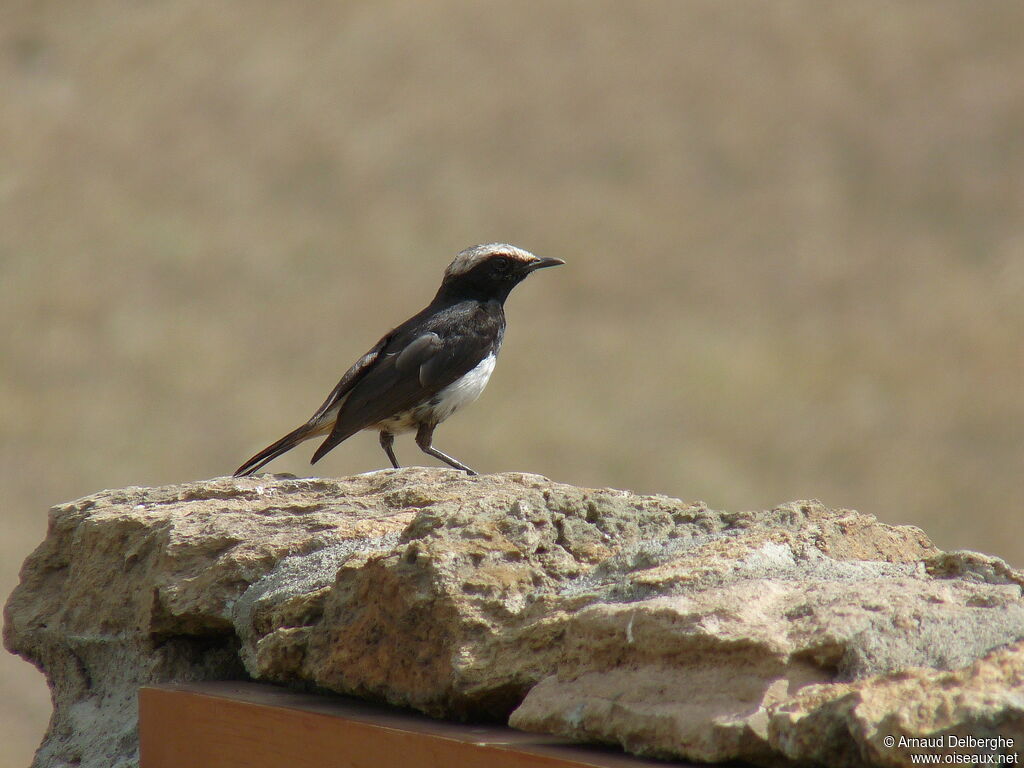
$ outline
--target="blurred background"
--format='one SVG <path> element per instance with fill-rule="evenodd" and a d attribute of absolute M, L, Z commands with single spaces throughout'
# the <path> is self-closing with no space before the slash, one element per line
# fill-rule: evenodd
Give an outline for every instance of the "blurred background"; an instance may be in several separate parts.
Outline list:
<path fill-rule="evenodd" d="M 727 509 L 757 509 L 808 496 L 926 529 L 941 547 L 982 549 L 1024 566 L 1024 301 L 1024 5 L 1019 3 L 611 2 L 270 2 L 6 0 L 0 10 L 0 487 L 3 508 L 0 595 L 15 587 L 18 565 L 44 535 L 48 506 L 104 488 L 181 482 L 228 474 L 246 457 L 307 419 L 353 360 L 432 297 L 444 267 L 458 250 L 477 242 L 507 241 L 569 264 L 534 277 L 512 295 L 503 357 L 482 400 L 440 429 L 438 445 L 483 471 L 530 470 L 564 482 L 662 493 Z M 0 657 L 0 766 L 27 766 L 50 711 L 41 674 L 4 653 Z M 339 476 L 386 466 L 375 436 L 362 434 L 334 450 L 314 471 Z M 311 442 L 268 469 L 310 475 Z M 425 462 L 407 436 L 396 444 L 401 461 Z"/>

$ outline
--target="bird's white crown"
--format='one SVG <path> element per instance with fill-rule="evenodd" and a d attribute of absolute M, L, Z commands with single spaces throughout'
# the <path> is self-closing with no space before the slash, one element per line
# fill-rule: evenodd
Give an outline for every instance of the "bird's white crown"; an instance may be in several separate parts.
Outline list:
<path fill-rule="evenodd" d="M 492 243 L 472 246 L 460 252 L 446 269 L 445 274 L 446 278 L 466 273 L 482 262 L 489 258 L 500 255 L 526 263 L 537 261 L 537 257 L 525 250 L 506 243 Z"/>

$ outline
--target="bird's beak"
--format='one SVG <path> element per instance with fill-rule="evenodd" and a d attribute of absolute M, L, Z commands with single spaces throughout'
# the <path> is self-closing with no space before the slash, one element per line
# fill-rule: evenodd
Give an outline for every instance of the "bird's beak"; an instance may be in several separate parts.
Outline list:
<path fill-rule="evenodd" d="M 531 262 L 526 266 L 528 273 L 542 268 L 564 265 L 566 261 L 556 258 L 539 258 L 535 261 Z"/>

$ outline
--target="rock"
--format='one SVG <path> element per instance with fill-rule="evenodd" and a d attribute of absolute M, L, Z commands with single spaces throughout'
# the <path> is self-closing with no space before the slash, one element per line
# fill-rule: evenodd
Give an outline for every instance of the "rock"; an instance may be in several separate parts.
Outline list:
<path fill-rule="evenodd" d="M 771 707 L 768 732 L 771 745 L 784 755 L 804 760 L 816 760 L 838 768 L 864 765 L 905 766 L 915 764 L 913 755 L 931 754 L 972 756 L 959 764 L 980 764 L 979 755 L 1006 755 L 1015 764 L 1024 743 L 1024 642 L 996 650 L 974 663 L 950 672 L 924 668 L 911 668 L 854 682 L 807 686 L 788 701 Z"/>
<path fill-rule="evenodd" d="M 439 717 L 510 720 L 517 727 L 618 744 L 641 754 L 704 760 L 815 761 L 831 765 L 904 765 L 908 758 L 878 740 L 888 734 L 984 731 L 1012 735 L 1020 729 L 1020 674 L 1024 625 L 1023 577 L 996 559 L 975 553 L 940 553 L 917 528 L 883 525 L 870 516 L 801 501 L 764 512 L 726 513 L 664 497 L 577 488 L 523 473 L 470 477 L 452 470 L 415 468 L 330 480 L 262 476 L 157 488 L 105 492 L 52 510 L 48 538 L 28 560 L 6 609 L 5 644 L 47 672 L 56 710 L 36 765 L 108 766 L 136 760 L 134 690 L 147 681 L 241 677 L 331 690 L 415 708 Z M 924 703 L 942 701 L 930 716 Z"/>
<path fill-rule="evenodd" d="M 235 604 L 249 586 L 290 555 L 305 563 L 304 583 L 331 584 L 334 573 L 323 568 L 324 552 L 397 538 L 414 514 L 384 505 L 361 504 L 357 496 L 374 482 L 368 479 L 241 481 L 223 479 L 175 486 L 106 491 L 51 509 L 47 537 L 23 565 L 20 583 L 5 606 L 4 643 L 7 648 L 34 663 L 47 675 L 55 710 L 34 766 L 137 766 L 136 697 L 138 686 L 159 681 L 247 678 L 233 621 Z"/>
<path fill-rule="evenodd" d="M 957 667 L 1020 635 L 1024 619 L 1018 586 L 1005 586 L 1001 589 L 966 583 L 943 584 L 897 576 L 898 570 L 887 578 L 867 575 L 847 583 L 806 578 L 788 583 L 759 579 L 684 596 L 662 597 L 621 605 L 596 604 L 581 612 L 570 628 L 557 673 L 534 686 L 510 720 L 515 727 L 619 744 L 636 753 L 662 757 L 680 756 L 711 762 L 739 758 L 768 764 L 777 751 L 798 761 L 817 760 L 831 766 L 872 764 L 870 760 L 839 762 L 837 754 L 861 754 L 868 743 L 892 731 L 836 727 L 849 714 L 831 700 L 848 691 L 844 684 L 827 685 L 835 680 L 861 679 L 866 683 L 926 665 L 929 672 Z M 1024 701 L 1019 681 L 992 710 L 1011 720 Z M 897 718 L 908 703 L 893 695 L 877 715 Z M 788 731 L 778 718 L 799 700 Z M 807 737 L 797 744 L 787 744 L 795 732 Z M 872 756 L 877 765 L 904 764 L 882 761 L 878 753 Z M 954 722 L 969 729 L 976 718 Z M 831 707 L 828 718 L 820 718 L 824 706 Z M 816 695 L 799 698 L 808 689 Z"/>

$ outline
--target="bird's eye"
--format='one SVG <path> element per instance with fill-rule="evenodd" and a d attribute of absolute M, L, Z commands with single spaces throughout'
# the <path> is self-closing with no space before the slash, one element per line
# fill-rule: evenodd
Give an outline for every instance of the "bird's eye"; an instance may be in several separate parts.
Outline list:
<path fill-rule="evenodd" d="M 500 256 L 494 258 L 492 261 L 493 268 L 497 273 L 507 273 L 511 266 L 511 261 L 508 257 Z"/>

